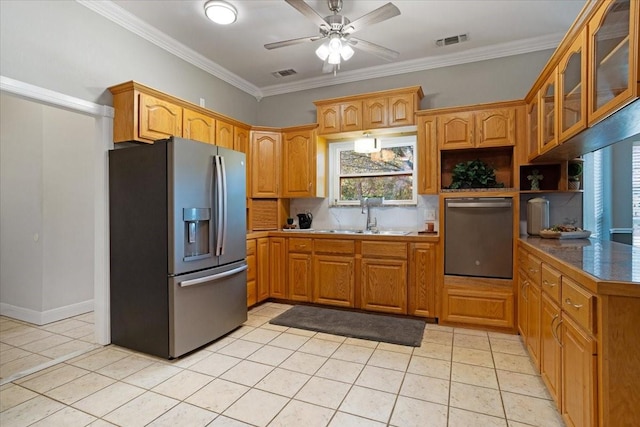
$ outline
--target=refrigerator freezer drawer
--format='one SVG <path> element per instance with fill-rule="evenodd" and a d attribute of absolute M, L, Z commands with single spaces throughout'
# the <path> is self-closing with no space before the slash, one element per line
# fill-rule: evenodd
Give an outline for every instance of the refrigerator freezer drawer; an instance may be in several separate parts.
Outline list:
<path fill-rule="evenodd" d="M 230 265 L 195 273 L 169 278 L 170 311 L 169 346 L 170 357 L 178 357 L 198 348 L 226 334 L 241 325 L 247 318 L 246 295 L 246 262 L 242 261 Z"/>

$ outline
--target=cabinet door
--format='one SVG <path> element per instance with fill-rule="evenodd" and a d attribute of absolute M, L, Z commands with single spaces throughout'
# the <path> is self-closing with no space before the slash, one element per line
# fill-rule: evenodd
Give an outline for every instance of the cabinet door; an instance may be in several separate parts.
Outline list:
<path fill-rule="evenodd" d="M 269 240 L 269 263 L 270 267 L 269 282 L 269 293 L 270 297 L 284 299 L 288 297 L 287 293 L 286 278 L 286 269 L 285 265 L 287 252 L 286 249 L 286 238 L 277 238 L 271 237 Z"/>
<path fill-rule="evenodd" d="M 532 101 L 527 106 L 527 159 L 530 161 L 536 158 L 539 154 L 540 147 L 539 146 L 540 142 L 539 111 L 539 97 L 537 94 Z"/>
<path fill-rule="evenodd" d="M 518 290 L 518 330 L 522 338 L 525 345 L 529 334 L 528 332 L 527 315 L 527 287 L 531 286 L 526 275 L 523 271 L 519 269 L 518 272 L 518 281 L 519 285 Z"/>
<path fill-rule="evenodd" d="M 211 144 L 214 144 L 215 138 L 215 120 L 212 118 L 200 113 L 186 109 L 183 109 L 183 136 L 188 139 L 194 140 Z"/>
<path fill-rule="evenodd" d="M 252 197 L 259 198 L 263 197 L 272 198 L 278 197 L 279 192 L 280 168 L 281 136 L 279 133 L 271 132 L 253 132 L 251 142 L 251 155 L 250 157 L 252 169 Z"/>
<path fill-rule="evenodd" d="M 139 96 L 140 101 L 139 108 L 139 137 L 153 141 L 174 136 L 182 137 L 182 108 L 171 103 L 167 102 L 146 94 L 141 93 Z"/>
<path fill-rule="evenodd" d="M 474 148 L 473 133 L 473 113 L 469 112 L 458 112 L 460 113 L 445 114 L 438 117 L 438 129 L 437 136 L 439 140 L 439 145 L 441 149 L 457 149 Z"/>
<path fill-rule="evenodd" d="M 296 301 L 311 301 L 312 262 L 312 258 L 311 254 L 301 253 L 291 253 L 290 251 L 288 261 L 288 277 L 289 299 Z"/>
<path fill-rule="evenodd" d="M 435 317 L 435 281 L 436 259 L 436 246 L 431 243 L 416 243 L 411 245 L 410 252 L 410 268 L 408 310 L 408 314 L 416 316 Z"/>
<path fill-rule="evenodd" d="M 283 180 L 282 197 L 312 197 L 315 193 L 314 187 L 315 175 L 315 159 L 316 155 L 315 146 L 315 131 L 309 130 L 302 130 L 300 131 L 286 132 L 283 134 L 282 147 L 283 163 L 282 174 Z"/>
<path fill-rule="evenodd" d="M 540 154 L 544 153 L 557 146 L 558 142 L 557 135 L 557 109 L 556 76 L 557 70 L 554 70 L 547 81 L 543 86 L 541 90 L 540 103 L 541 133 Z"/>
<path fill-rule="evenodd" d="M 502 109 L 497 109 L 480 111 L 475 114 L 475 144 L 477 148 L 511 146 L 515 145 L 516 139 L 516 110 L 512 108 L 504 108 Z"/>
<path fill-rule="evenodd" d="M 527 287 L 527 323 L 528 329 L 527 344 L 527 348 L 534 364 L 539 370 L 540 364 L 540 338 L 541 334 L 540 327 L 541 293 L 541 288 L 538 286 L 532 285 Z"/>
<path fill-rule="evenodd" d="M 335 104 L 333 105 L 329 105 L 321 106 L 317 108 L 317 118 L 319 126 L 319 133 L 324 134 L 339 133 L 341 130 L 341 123 L 340 119 L 341 117 L 340 104 Z"/>
<path fill-rule="evenodd" d="M 562 337 L 561 341 L 563 346 L 562 359 L 562 415 L 568 427 L 593 427 L 597 426 L 596 373 L 597 366 L 596 353 L 596 341 L 568 317 L 563 316 L 562 331 Z"/>
<path fill-rule="evenodd" d="M 314 276 L 313 285 L 313 296 L 312 301 L 316 303 L 347 307 L 354 307 L 355 299 L 355 261 L 353 257 L 334 256 L 322 255 L 316 255 L 314 259 L 313 272 Z"/>
<path fill-rule="evenodd" d="M 389 99 L 385 97 L 370 99 L 364 101 L 364 108 L 363 115 L 364 129 L 369 129 L 384 128 L 389 126 L 388 116 L 389 110 Z"/>
<path fill-rule="evenodd" d="M 345 132 L 361 130 L 363 129 L 362 122 L 362 101 L 354 101 L 340 104 L 340 131 Z"/>
<path fill-rule="evenodd" d="M 638 96 L 638 81 L 640 81 L 640 69 L 638 53 L 638 13 L 639 2 L 634 0 L 605 0 L 599 12 L 595 14 L 588 25 L 589 31 L 589 65 L 590 69 L 589 118 L 589 125 L 591 126 Z"/>
<path fill-rule="evenodd" d="M 240 127 L 234 126 L 234 150 L 245 153 L 246 157 L 245 166 L 246 164 L 246 193 L 247 197 L 251 197 L 251 182 L 250 151 L 249 134 L 249 130 Z"/>
<path fill-rule="evenodd" d="M 216 120 L 216 135 L 215 144 L 219 146 L 231 149 L 234 149 L 234 128 L 231 124 L 224 122 L 220 120 Z"/>
<path fill-rule="evenodd" d="M 393 96 L 390 97 L 388 102 L 389 106 L 388 121 L 388 127 L 413 125 L 415 122 L 415 107 L 416 103 L 414 94 L 406 94 L 405 95 Z"/>
<path fill-rule="evenodd" d="M 256 263 L 257 272 L 256 277 L 257 301 L 259 302 L 269 298 L 270 265 L 269 264 L 269 238 L 257 238 L 256 252 L 257 256 Z"/>
<path fill-rule="evenodd" d="M 437 120 L 435 116 L 429 117 L 418 117 L 417 140 L 418 178 L 418 194 L 438 194 L 438 160 L 439 162 L 436 134 L 436 122 Z"/>
<path fill-rule="evenodd" d="M 545 292 L 542 293 L 540 323 L 541 327 L 540 364 L 540 370 L 541 376 L 557 406 L 560 407 L 561 399 L 561 346 L 559 338 L 556 334 L 556 330 L 560 322 L 560 309 Z"/>
<path fill-rule="evenodd" d="M 403 260 L 371 259 L 362 259 L 361 266 L 361 308 L 366 310 L 400 314 L 407 314 L 407 262 Z"/>
<path fill-rule="evenodd" d="M 558 90 L 559 96 L 558 100 L 559 122 L 559 142 L 566 140 L 580 131 L 586 128 L 587 94 L 586 84 L 587 78 L 586 29 L 581 32 L 560 62 L 558 66 Z"/>

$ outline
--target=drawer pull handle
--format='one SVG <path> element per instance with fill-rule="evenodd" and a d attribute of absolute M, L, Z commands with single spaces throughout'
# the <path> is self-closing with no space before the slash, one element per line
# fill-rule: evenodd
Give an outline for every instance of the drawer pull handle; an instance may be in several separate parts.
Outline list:
<path fill-rule="evenodd" d="M 571 301 L 570 298 L 566 298 L 565 301 L 565 303 L 577 309 L 579 309 L 584 305 L 582 304 L 576 304 Z"/>
<path fill-rule="evenodd" d="M 545 278 L 545 280 L 543 280 L 543 284 L 544 284 L 550 287 L 555 287 L 556 285 L 556 283 L 552 283 L 548 282 Z"/>

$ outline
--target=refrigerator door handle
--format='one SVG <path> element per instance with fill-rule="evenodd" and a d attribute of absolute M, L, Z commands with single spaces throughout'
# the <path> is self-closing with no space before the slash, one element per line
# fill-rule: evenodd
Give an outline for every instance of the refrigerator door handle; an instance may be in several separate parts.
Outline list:
<path fill-rule="evenodd" d="M 223 251 L 223 237 L 224 233 L 223 229 L 224 221 L 222 213 L 223 193 L 223 173 L 220 156 L 214 156 L 215 173 L 216 197 L 217 197 L 216 204 L 217 210 L 215 210 L 217 222 L 216 233 L 215 255 L 218 256 L 222 255 Z"/>
<path fill-rule="evenodd" d="M 219 156 L 222 172 L 222 208 L 223 228 L 222 239 L 220 251 L 220 255 L 224 255 L 226 244 L 227 229 L 228 219 L 228 202 L 227 179 L 226 168 L 224 156 Z"/>
<path fill-rule="evenodd" d="M 186 287 L 195 285 L 200 284 L 206 282 L 219 280 L 242 272 L 248 269 L 248 265 L 244 265 L 234 269 L 224 272 L 204 277 L 196 279 L 189 280 L 183 281 L 178 284 L 181 287 Z"/>

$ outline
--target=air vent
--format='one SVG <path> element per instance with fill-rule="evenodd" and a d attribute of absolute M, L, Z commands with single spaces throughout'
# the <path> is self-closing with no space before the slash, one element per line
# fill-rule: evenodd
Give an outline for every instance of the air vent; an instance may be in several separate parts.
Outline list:
<path fill-rule="evenodd" d="M 287 70 L 283 70 L 277 71 L 272 73 L 273 76 L 277 78 L 290 76 L 298 73 L 293 69 L 285 69 Z"/>
<path fill-rule="evenodd" d="M 468 34 L 467 32 L 466 34 L 462 34 L 443 38 L 436 40 L 436 45 L 440 47 L 456 44 L 467 41 L 469 39 Z"/>

